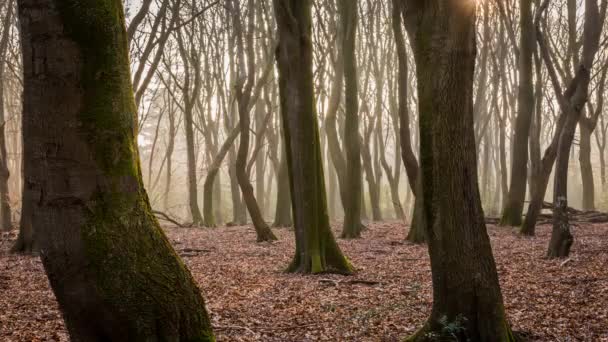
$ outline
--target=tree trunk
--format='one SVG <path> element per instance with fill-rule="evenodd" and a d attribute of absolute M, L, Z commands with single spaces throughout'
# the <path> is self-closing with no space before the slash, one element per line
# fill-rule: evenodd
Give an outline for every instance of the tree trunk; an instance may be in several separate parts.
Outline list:
<path fill-rule="evenodd" d="M 4 109 L 5 98 L 4 93 L 5 62 L 7 54 L 10 26 L 12 22 L 13 12 L 13 1 L 9 1 L 7 4 L 6 14 L 4 18 L 4 23 L 0 40 L 0 129 L 0 231 L 8 231 L 12 229 L 12 212 L 10 204 L 9 189 L 8 183 L 10 174 L 8 166 L 8 155 L 6 145 L 5 133 L 6 127 L 6 119 Z"/>
<path fill-rule="evenodd" d="M 39 238 L 43 265 L 62 312 L 72 341 L 116 341 L 121 340 L 144 341 L 214 341 L 210 323 L 200 291 L 190 273 L 177 256 L 153 215 L 143 185 L 136 141 L 136 109 L 130 77 L 128 52 L 122 2 L 117 0 L 98 2 L 43 0 L 19 0 L 19 11 L 23 37 L 24 89 L 23 129 L 24 135 L 24 172 L 27 191 L 36 198 L 32 210 L 32 226 Z"/>
<path fill-rule="evenodd" d="M 315 112 L 312 69 L 311 0 L 274 0 L 274 5 L 279 37 L 277 52 L 281 106 L 287 155 L 296 240 L 296 251 L 295 256 L 288 270 L 293 272 L 314 273 L 332 272 L 348 274 L 352 272 L 352 266 L 342 254 L 330 229 L 326 198 L 317 116 Z"/>
<path fill-rule="evenodd" d="M 413 0 L 408 2 L 406 25 L 413 47 L 417 67 L 420 122 L 420 144 L 422 191 L 424 195 L 423 214 L 427 221 L 427 233 L 433 283 L 433 309 L 426 325 L 408 340 L 413 341 L 428 341 L 430 333 L 438 334 L 438 339 L 455 339 L 460 341 L 514 341 L 505 313 L 495 263 L 485 225 L 478 187 L 473 114 L 473 85 L 476 51 L 475 34 L 475 3 L 459 0 L 433 0 L 421 1 Z M 457 325 L 459 329 L 450 336 L 445 333 L 445 324 Z"/>
<path fill-rule="evenodd" d="M 372 158 L 370 151 L 370 146 L 371 142 L 369 139 L 361 148 L 362 153 L 361 156 L 365 172 L 365 175 L 368 186 L 370 202 L 370 204 L 372 211 L 372 221 L 382 221 L 382 216 L 380 206 L 380 199 L 379 188 L 373 167 Z"/>
<path fill-rule="evenodd" d="M 503 209 L 503 213 L 500 224 L 506 226 L 519 226 L 522 222 L 522 216 L 526 192 L 528 153 L 528 141 L 534 110 L 533 59 L 533 54 L 535 47 L 535 37 L 532 13 L 532 0 L 520 0 L 520 28 L 521 26 L 519 57 L 519 76 L 518 111 L 515 126 L 512 155 L 511 183 L 506 205 Z"/>
<path fill-rule="evenodd" d="M 225 157 L 233 146 L 234 142 L 240 133 L 240 123 L 238 123 L 228 136 L 210 165 L 205 180 L 204 185 L 203 202 L 204 224 L 207 227 L 215 227 L 216 225 L 213 201 L 213 194 L 215 181 Z"/>
<path fill-rule="evenodd" d="M 289 174 L 287 157 L 285 149 L 283 149 L 277 177 L 277 200 L 273 227 L 288 227 L 292 226 L 291 206 L 289 178 Z"/>
<path fill-rule="evenodd" d="M 579 126 L 580 137 L 579 154 L 579 158 L 582 182 L 582 194 L 583 198 L 582 209 L 589 211 L 595 210 L 595 191 L 592 165 L 591 160 L 591 136 L 592 132 L 591 128 L 587 123 L 586 118 L 582 117 Z"/>
<path fill-rule="evenodd" d="M 364 227 L 361 222 L 362 208 L 362 189 L 361 152 L 359 137 L 358 79 L 355 53 L 356 49 L 355 45 L 358 16 L 358 0 L 338 0 L 340 16 L 340 23 L 343 31 L 342 50 L 344 62 L 345 107 L 344 148 L 346 157 L 345 186 L 346 186 L 344 204 L 345 213 L 342 234 L 342 238 L 359 238 Z"/>
<path fill-rule="evenodd" d="M 236 175 L 244 201 L 256 232 L 258 242 L 267 241 L 272 241 L 277 239 L 263 218 L 261 212 L 254 194 L 254 190 L 246 171 L 246 166 L 248 158 L 250 131 L 250 122 L 249 111 L 246 104 L 239 103 L 240 133 L 240 138 L 235 167 Z"/>
<path fill-rule="evenodd" d="M 418 197 L 422 195 L 421 183 L 419 181 L 419 168 L 418 161 L 412 149 L 408 104 L 409 70 L 406 52 L 405 39 L 402 27 L 403 19 L 406 15 L 406 8 L 404 0 L 394 0 L 393 4 L 392 23 L 393 33 L 395 37 L 397 55 L 399 63 L 398 68 L 398 85 L 400 141 L 402 158 L 406 171 L 411 191 L 414 196 L 414 210 L 408 234 L 405 240 L 415 243 L 422 243 L 426 242 L 425 233 L 426 228 L 424 219 L 420 210 L 422 203 Z"/>

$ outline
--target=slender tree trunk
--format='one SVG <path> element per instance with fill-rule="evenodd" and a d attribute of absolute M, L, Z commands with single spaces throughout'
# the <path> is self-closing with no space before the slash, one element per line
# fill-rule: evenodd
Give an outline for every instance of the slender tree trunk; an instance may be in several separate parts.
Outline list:
<path fill-rule="evenodd" d="M 580 139 L 579 152 L 579 158 L 582 182 L 582 193 L 583 197 L 582 210 L 595 210 L 595 189 L 591 159 L 591 138 L 592 130 L 589 124 L 587 124 L 586 118 L 582 117 L 579 126 Z"/>
<path fill-rule="evenodd" d="M 19 0 L 19 11 L 22 28 L 24 72 L 24 105 L 23 116 L 25 175 L 26 191 L 37 200 L 32 205 L 32 225 L 39 239 L 43 264 L 65 320 L 72 341 L 214 341 L 210 322 L 199 290 L 189 271 L 177 256 L 153 215 L 143 184 L 136 142 L 136 109 L 130 77 L 128 52 L 122 2 L 117 0 L 95 3 L 76 0 Z"/>
<path fill-rule="evenodd" d="M 344 200 L 345 208 L 345 214 L 342 234 L 342 238 L 359 238 L 363 229 L 361 221 L 362 211 L 362 191 L 361 150 L 359 136 L 358 82 L 355 50 L 355 45 L 358 16 L 358 0 L 338 0 L 341 24 L 343 33 L 342 48 L 344 59 L 345 110 L 344 147 L 346 158 L 346 167 L 345 192 L 347 196 Z"/>
<path fill-rule="evenodd" d="M 380 206 L 380 199 L 379 188 L 375 174 L 372 161 L 372 156 L 370 151 L 370 147 L 371 141 L 368 140 L 367 143 L 363 144 L 361 151 L 362 151 L 361 156 L 363 163 L 364 170 L 369 192 L 370 204 L 372 211 L 372 221 L 382 221 L 382 216 Z"/>
<path fill-rule="evenodd" d="M 314 102 L 312 63 L 311 14 L 311 0 L 273 0 L 278 28 L 279 42 L 277 49 L 277 57 L 282 112 L 293 209 L 296 241 L 296 251 L 295 256 L 288 270 L 294 272 L 313 273 L 332 272 L 348 274 L 352 272 L 352 266 L 342 254 L 330 229 L 326 198 L 318 125 Z"/>
<path fill-rule="evenodd" d="M 522 216 L 526 192 L 528 153 L 528 141 L 534 108 L 533 61 L 533 54 L 535 46 L 535 36 L 532 12 L 532 0 L 520 0 L 520 22 L 521 32 L 520 36 L 519 71 L 518 111 L 515 126 L 512 155 L 511 182 L 506 205 L 503 209 L 503 213 L 500 224 L 507 226 L 519 226 L 522 222 Z"/>
<path fill-rule="evenodd" d="M 426 325 L 408 340 L 413 341 L 428 341 L 430 332 L 437 334 L 439 339 L 455 339 L 461 341 L 514 341 L 505 313 L 495 264 L 485 225 L 478 188 L 473 113 L 473 83 L 476 51 L 475 34 L 475 3 L 459 0 L 436 0 L 418 1 L 408 1 L 408 12 L 406 24 L 412 43 L 417 67 L 420 122 L 420 145 L 422 190 L 424 197 L 423 213 L 427 221 L 427 233 L 433 283 L 433 308 Z M 457 324 L 460 328 L 450 336 L 445 332 L 445 324 Z"/>
<path fill-rule="evenodd" d="M 211 163 L 208 170 L 205 180 L 204 185 L 203 202 L 204 224 L 207 227 L 215 227 L 216 223 L 214 210 L 213 199 L 214 184 L 216 184 L 216 179 L 224 159 L 229 152 L 240 133 L 240 124 L 239 122 L 226 139 Z"/>
<path fill-rule="evenodd" d="M 408 104 L 409 70 L 406 52 L 405 39 L 402 27 L 403 19 L 406 15 L 406 8 L 404 0 L 393 0 L 392 26 L 395 39 L 398 59 L 399 63 L 398 68 L 399 119 L 401 152 L 403 161 L 411 190 L 414 197 L 414 210 L 408 234 L 405 240 L 415 243 L 422 243 L 426 241 L 425 232 L 426 231 L 424 218 L 421 211 L 422 201 L 422 185 L 419 180 L 419 168 L 418 161 L 412 149 Z"/>
<path fill-rule="evenodd" d="M 289 178 L 289 174 L 287 156 L 285 149 L 283 149 L 277 177 L 277 200 L 273 227 L 288 227 L 292 225 L 291 206 Z"/>
<path fill-rule="evenodd" d="M 5 68 L 10 28 L 12 22 L 14 3 L 12 0 L 7 2 L 6 14 L 4 18 L 4 24 L 2 30 L 2 35 L 0 38 L 0 126 L 0 214 L 0 231 L 8 231 L 12 229 L 12 212 L 10 204 L 9 189 L 9 180 L 10 174 L 8 166 L 8 158 L 5 135 L 6 125 L 6 118 L 4 110 L 5 104 L 4 86 Z"/>
<path fill-rule="evenodd" d="M 163 199 L 164 203 L 164 209 L 166 212 L 169 208 L 172 179 L 172 169 L 173 155 L 175 144 L 176 127 L 175 126 L 175 113 L 171 112 L 169 114 L 169 132 L 168 141 L 166 149 L 166 169 L 165 187 Z M 170 106 L 170 110 L 172 109 Z"/>

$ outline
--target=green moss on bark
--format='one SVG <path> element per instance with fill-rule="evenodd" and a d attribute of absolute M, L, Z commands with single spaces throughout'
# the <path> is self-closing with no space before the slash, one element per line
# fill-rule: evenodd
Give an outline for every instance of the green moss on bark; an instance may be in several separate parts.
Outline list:
<path fill-rule="evenodd" d="M 128 340 L 161 340 L 214 341 L 210 320 L 204 307 L 204 302 L 196 283 L 166 238 L 153 214 L 142 181 L 137 145 L 137 113 L 131 82 L 127 43 L 122 2 L 117 0 L 67 0 L 56 2 L 65 31 L 78 47 L 81 64 L 80 85 L 82 92 L 78 114 L 79 125 L 76 129 L 81 132 L 96 166 L 95 175 L 85 175 L 94 180 L 98 186 L 94 196 L 81 205 L 86 221 L 82 223 L 81 231 L 84 253 L 87 260 L 86 277 L 92 279 L 93 290 L 116 322 L 120 322 Z"/>

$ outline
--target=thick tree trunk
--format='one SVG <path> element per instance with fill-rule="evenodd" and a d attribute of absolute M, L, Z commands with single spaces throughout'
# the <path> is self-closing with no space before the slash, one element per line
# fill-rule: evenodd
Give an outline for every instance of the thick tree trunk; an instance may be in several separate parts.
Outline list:
<path fill-rule="evenodd" d="M 340 14 L 340 22 L 343 33 L 341 46 L 344 60 L 345 109 L 344 148 L 346 157 L 345 184 L 345 192 L 344 207 L 345 213 L 342 234 L 342 238 L 359 238 L 364 227 L 361 222 L 362 210 L 362 193 L 361 150 L 359 136 L 358 81 L 356 59 L 355 53 L 356 49 L 355 45 L 358 16 L 358 0 L 337 0 Z"/>
<path fill-rule="evenodd" d="M 420 122 L 420 144 L 422 191 L 424 195 L 423 213 L 427 221 L 427 232 L 433 283 L 433 309 L 426 325 L 408 340 L 413 341 L 428 341 L 430 333 L 438 334 L 438 339 L 453 338 L 464 341 L 514 341 L 505 313 L 495 264 L 485 225 L 478 188 L 473 115 L 473 83 L 476 51 L 475 34 L 475 3 L 459 0 L 436 0 L 418 1 L 408 1 L 406 24 L 412 42 L 417 67 Z M 446 335 L 445 324 L 457 324 L 460 328 L 451 336 Z"/>
<path fill-rule="evenodd" d="M 153 215 L 143 185 L 136 141 L 136 109 L 130 77 L 128 52 L 122 2 L 117 0 L 94 3 L 76 0 L 19 0 L 19 11 L 23 37 L 24 87 L 23 129 L 24 135 L 24 170 L 26 190 L 37 199 L 33 203 L 32 226 L 39 237 L 43 265 L 62 312 L 72 341 L 214 341 L 210 322 L 199 290 L 189 271 L 177 256 Z"/>
<path fill-rule="evenodd" d="M 519 56 L 519 76 L 518 111 L 515 126 L 512 155 L 511 182 L 506 205 L 503 209 L 503 213 L 500 224 L 507 226 L 519 226 L 522 222 L 522 216 L 526 192 L 528 153 L 528 141 L 534 110 L 533 59 L 533 54 L 535 46 L 535 36 L 532 12 L 532 0 L 520 0 L 520 24 L 521 30 Z"/>
<path fill-rule="evenodd" d="M 294 272 L 313 273 L 332 272 L 348 274 L 352 272 L 352 266 L 342 254 L 330 229 L 326 198 L 318 125 L 314 102 L 312 63 L 311 14 L 311 0 L 273 0 L 278 28 L 279 41 L 277 49 L 277 59 L 282 113 L 293 209 L 296 241 L 296 254 L 288 270 Z"/>

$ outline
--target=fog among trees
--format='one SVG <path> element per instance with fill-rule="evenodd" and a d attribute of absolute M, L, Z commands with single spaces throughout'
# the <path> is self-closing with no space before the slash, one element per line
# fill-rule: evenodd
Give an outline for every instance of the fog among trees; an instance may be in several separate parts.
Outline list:
<path fill-rule="evenodd" d="M 25 274 L 43 275 L 26 283 L 47 294 L 35 301 L 49 303 L 56 328 L 45 327 L 35 336 L 22 332 L 35 306 L 23 293 L 3 302 L 12 316 L 0 316 L 0 340 L 138 341 L 303 340 L 513 341 L 574 339 L 596 341 L 608 338 L 606 250 L 608 246 L 608 184 L 607 165 L 608 0 L 68 0 L 3 0 L 0 9 L 0 265 L 0 289 L 17 292 Z M 349 300 L 326 291 L 353 285 L 352 303 L 377 313 L 377 328 L 362 331 L 372 318 L 335 323 L 359 309 L 336 309 L 312 323 L 294 318 L 314 316 L 328 297 L 347 306 Z M 254 314 L 255 297 L 230 315 L 229 287 L 257 296 L 269 279 L 303 287 L 284 286 L 262 301 L 293 307 L 289 314 L 276 307 Z M 549 313 L 576 313 L 568 325 L 535 323 L 525 315 L 544 317 Z M 284 291 L 307 292 L 318 304 L 299 302 Z M 386 308 L 368 288 L 389 294 L 383 301 L 409 303 Z M 545 290 L 561 308 L 529 298 L 542 298 Z M 594 304 L 573 302 L 568 293 L 593 299 Z M 596 312 L 586 326 L 585 312 Z"/>

